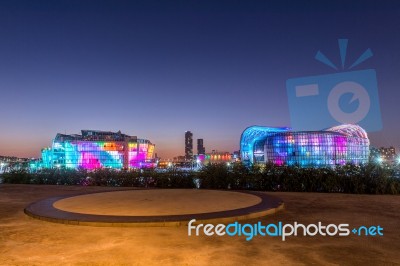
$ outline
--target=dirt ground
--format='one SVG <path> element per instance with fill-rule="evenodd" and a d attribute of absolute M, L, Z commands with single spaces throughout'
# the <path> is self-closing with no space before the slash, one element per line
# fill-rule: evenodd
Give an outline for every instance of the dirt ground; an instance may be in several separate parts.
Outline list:
<path fill-rule="evenodd" d="M 305 224 L 318 223 L 331 224 L 349 223 L 350 227 L 378 225 L 384 228 L 384 236 L 356 236 L 352 234 L 346 237 L 301 236 L 288 238 L 284 242 L 278 237 L 264 237 L 258 236 L 247 242 L 244 237 L 216 236 L 188 236 L 187 227 L 155 227 L 139 228 L 129 227 L 125 228 L 78 226 L 50 223 L 31 218 L 24 214 L 23 210 L 29 203 L 52 196 L 71 194 L 81 191 L 119 190 L 115 188 L 29 185 L 16 185 L 0 184 L 0 265 L 7 265 L 400 265 L 400 197 L 387 195 L 360 195 L 305 193 L 270 193 L 281 198 L 286 204 L 285 210 L 274 215 L 247 222 L 255 223 L 260 221 L 264 224 L 281 222 L 286 223 L 299 222 Z"/>

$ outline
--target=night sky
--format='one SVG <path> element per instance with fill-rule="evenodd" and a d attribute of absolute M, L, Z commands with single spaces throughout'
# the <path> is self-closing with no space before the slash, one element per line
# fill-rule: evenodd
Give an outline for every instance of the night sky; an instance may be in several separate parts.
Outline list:
<path fill-rule="evenodd" d="M 240 134 L 247 127 L 253 125 L 290 126 L 290 121 L 285 81 L 290 78 L 334 73 L 336 71 L 313 59 L 319 49 L 339 66 L 340 59 L 337 38 L 349 38 L 347 60 L 352 62 L 369 47 L 375 55 L 353 70 L 376 68 L 383 123 L 382 131 L 369 134 L 373 146 L 400 146 L 400 85 L 400 1 L 156 1 L 17 1 L 0 1 L 0 155 L 39 157 L 41 148 L 49 145 L 57 133 L 80 133 L 81 129 L 111 130 L 150 139 L 155 144 L 157 154 L 165 159 L 184 154 L 184 131 L 191 130 L 195 138 L 203 138 L 206 150 L 233 151 L 239 149 Z"/>

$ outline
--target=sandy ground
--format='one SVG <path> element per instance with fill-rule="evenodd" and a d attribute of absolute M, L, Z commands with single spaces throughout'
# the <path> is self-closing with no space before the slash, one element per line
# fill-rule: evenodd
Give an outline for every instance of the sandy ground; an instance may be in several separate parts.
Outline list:
<path fill-rule="evenodd" d="M 158 190 L 137 190 L 119 191 L 100 193 L 96 193 L 67 198 L 58 201 L 53 204 L 55 208 L 66 211 L 77 213 L 104 215 L 139 216 L 151 216 L 174 215 L 215 212 L 243 208 L 255 205 L 261 202 L 261 198 L 254 195 L 228 191 L 204 190 L 182 189 L 168 189 Z"/>
<path fill-rule="evenodd" d="M 364 225 L 379 225 L 384 228 L 384 237 L 360 237 L 352 235 L 345 237 L 290 237 L 284 243 L 279 237 L 257 237 L 247 242 L 244 237 L 223 237 L 187 236 L 187 227 L 133 228 L 111 228 L 67 225 L 51 223 L 33 219 L 23 214 L 23 208 L 31 202 L 52 196 L 71 194 L 81 191 L 116 190 L 115 188 L 53 186 L 36 185 L 12 185 L 0 184 L 0 265 L 7 265 L 396 265 L 400 265 L 400 196 L 390 196 L 302 193 L 270 193 L 285 200 L 286 209 L 280 213 L 250 222 L 276 223 L 280 221 L 284 223 L 300 222 L 306 224 L 322 222 L 327 224 L 332 223 L 349 223 L 352 227 Z"/>

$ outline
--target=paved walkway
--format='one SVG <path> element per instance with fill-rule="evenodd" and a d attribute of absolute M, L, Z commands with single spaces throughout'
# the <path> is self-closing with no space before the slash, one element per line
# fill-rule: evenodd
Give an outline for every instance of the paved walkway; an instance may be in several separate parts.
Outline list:
<path fill-rule="evenodd" d="M 259 192 L 181 189 L 150 189 L 148 190 L 132 190 L 109 192 L 103 192 L 80 195 L 54 197 L 36 202 L 24 209 L 25 213 L 31 217 L 51 222 L 80 225 L 103 226 L 173 226 L 186 225 L 191 219 L 195 219 L 199 222 L 218 223 L 223 223 L 259 217 L 274 213 L 283 207 L 283 203 L 280 199 Z"/>

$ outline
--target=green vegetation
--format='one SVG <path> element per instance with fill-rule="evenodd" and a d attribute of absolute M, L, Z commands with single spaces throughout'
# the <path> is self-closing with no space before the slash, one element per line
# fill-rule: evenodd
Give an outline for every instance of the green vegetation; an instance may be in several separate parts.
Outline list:
<path fill-rule="evenodd" d="M 225 164 L 212 164 L 205 166 L 199 171 L 184 171 L 174 168 L 163 171 L 150 169 L 123 171 L 108 169 L 99 169 L 94 171 L 61 169 L 48 169 L 39 171 L 35 173 L 30 173 L 24 170 L 14 170 L 1 176 L 4 183 L 33 184 L 74 185 L 95 186 L 118 186 L 172 188 L 194 188 L 248 190 L 271 191 L 304 192 L 331 192 L 365 194 L 400 194 L 400 179 L 395 177 L 399 167 L 390 167 L 372 163 L 360 166 L 349 164 L 333 168 L 302 168 L 295 166 L 278 166 L 271 164 L 263 166 L 255 166 L 248 168 L 238 162 L 229 166 Z"/>

